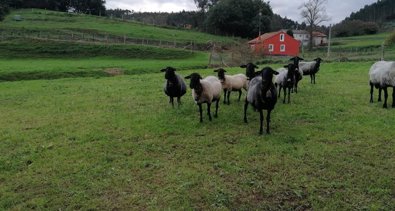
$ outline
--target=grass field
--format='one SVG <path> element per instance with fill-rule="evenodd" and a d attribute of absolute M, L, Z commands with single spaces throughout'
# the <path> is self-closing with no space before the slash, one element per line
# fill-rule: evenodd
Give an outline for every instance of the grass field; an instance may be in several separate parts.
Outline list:
<path fill-rule="evenodd" d="M 125 21 L 95 16 L 78 14 L 72 14 L 35 9 L 25 9 L 21 10 L 15 10 L 10 13 L 0 25 L 0 30 L 8 31 L 17 30 L 28 30 L 58 33 L 61 32 L 67 32 L 104 33 L 114 35 L 125 36 L 137 38 L 174 41 L 192 41 L 205 44 L 210 40 L 219 42 L 230 43 L 234 41 L 234 38 L 228 37 L 217 36 L 199 32 L 192 30 L 186 30 L 171 28 L 156 27 L 152 25 L 142 24 L 137 22 Z M 23 20 L 21 21 L 14 21 L 13 18 L 16 15 L 20 15 Z"/>
<path fill-rule="evenodd" d="M 380 103 L 369 104 L 368 70 L 372 62 L 353 63 L 324 63 L 317 77 L 317 84 L 312 86 L 307 78 L 302 81 L 299 93 L 292 95 L 292 102 L 289 106 L 278 103 L 272 115 L 271 135 L 258 136 L 259 116 L 249 108 L 249 125 L 242 122 L 242 102 L 238 102 L 233 94 L 230 106 L 220 105 L 219 118 L 210 123 L 205 116 L 203 124 L 198 123 L 198 112 L 188 90 L 181 107 L 172 109 L 162 91 L 163 74 L 156 73 L 99 78 L 84 78 L 6 82 L 0 83 L 0 209 L 9 210 L 113 210 L 215 209 L 224 210 L 305 210 L 395 210 L 394 189 L 395 109 L 382 109 Z M 18 66 L 22 70 L 28 70 L 30 66 L 40 66 L 47 71 L 63 65 L 73 68 L 80 66 L 67 61 L 56 60 L 42 61 L 28 60 Z M 99 59 L 90 61 L 83 60 L 82 66 L 94 68 Z M 196 70 L 205 76 L 213 74 L 211 70 Z M 238 68 L 228 69 L 230 73 L 245 72 Z M 179 73 L 185 76 L 193 70 L 184 70 Z M 125 60 L 119 60 L 122 65 L 128 66 Z M 103 60 L 102 65 L 114 62 Z"/>

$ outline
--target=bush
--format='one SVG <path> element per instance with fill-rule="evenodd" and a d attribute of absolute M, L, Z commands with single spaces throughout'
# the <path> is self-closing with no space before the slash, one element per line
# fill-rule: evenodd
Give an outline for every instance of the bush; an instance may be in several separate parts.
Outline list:
<path fill-rule="evenodd" d="M 376 23 L 372 22 L 366 22 L 359 20 L 346 20 L 334 26 L 333 29 L 334 33 L 336 37 L 343 37 L 352 36 L 376 34 L 378 32 L 379 28 L 379 27 Z"/>
<path fill-rule="evenodd" d="M 386 45 L 390 46 L 391 45 L 395 45 L 395 29 L 389 36 L 386 40 Z"/>

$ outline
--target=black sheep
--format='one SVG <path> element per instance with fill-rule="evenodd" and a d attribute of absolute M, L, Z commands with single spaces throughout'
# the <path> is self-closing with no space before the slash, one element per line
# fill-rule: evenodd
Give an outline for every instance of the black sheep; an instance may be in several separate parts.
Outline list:
<path fill-rule="evenodd" d="M 297 93 L 298 85 L 299 81 L 303 79 L 303 73 L 300 69 L 299 67 L 300 61 L 305 60 L 302 58 L 297 56 L 292 58 L 291 57 L 290 61 L 293 61 L 295 66 L 296 66 L 296 79 L 294 87 L 295 89 L 295 93 Z"/>
<path fill-rule="evenodd" d="M 267 118 L 266 116 L 267 127 L 266 131 L 269 135 L 270 133 L 269 125 L 270 121 L 270 116 L 271 112 L 274 108 L 277 101 L 277 91 L 273 83 L 273 75 L 277 75 L 278 72 L 269 67 L 264 67 L 261 72 L 261 75 L 254 78 L 250 81 L 250 83 L 244 108 L 244 122 L 247 123 L 247 110 L 249 102 L 255 110 L 259 111 L 260 115 L 260 134 L 263 134 L 263 121 L 264 117 L 263 114 L 263 110 L 267 110 Z"/>
<path fill-rule="evenodd" d="M 172 67 L 168 67 L 166 68 L 161 70 L 161 72 L 165 72 L 165 77 L 166 81 L 164 87 L 164 91 L 167 96 L 169 96 L 169 104 L 170 102 L 174 108 L 174 99 L 176 96 L 177 100 L 179 106 L 181 103 L 181 98 L 186 92 L 187 87 L 186 86 L 185 82 L 182 77 L 175 73 L 176 69 Z"/>

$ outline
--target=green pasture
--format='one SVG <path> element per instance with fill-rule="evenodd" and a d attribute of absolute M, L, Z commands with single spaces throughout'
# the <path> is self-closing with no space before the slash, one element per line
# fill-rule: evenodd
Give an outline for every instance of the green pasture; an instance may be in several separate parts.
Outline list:
<path fill-rule="evenodd" d="M 395 210 L 394 191 L 395 108 L 382 109 L 382 103 L 369 104 L 368 70 L 372 62 L 356 62 L 352 63 L 324 63 L 317 77 L 317 85 L 310 85 L 308 77 L 302 80 L 298 94 L 292 94 L 290 105 L 279 102 L 272 114 L 271 135 L 258 136 L 259 115 L 250 108 L 248 112 L 249 124 L 243 124 L 243 102 L 237 102 L 235 93 L 231 97 L 231 106 L 220 104 L 219 117 L 210 123 L 205 115 L 203 124 L 198 121 L 198 110 L 192 99 L 190 89 L 184 97 L 180 107 L 172 108 L 162 90 L 164 78 L 162 73 L 152 73 L 111 77 L 70 78 L 55 80 L 37 80 L 0 83 L 0 210 L 193 210 Z M 100 69 L 109 67 L 130 68 L 136 64 L 125 59 L 113 60 L 98 59 L 66 60 L 56 59 L 40 60 L 1 60 L 1 72 L 16 70 L 26 71 L 33 70 L 50 71 L 60 69 Z M 149 63 L 156 68 L 171 65 L 183 70 L 178 72 L 184 76 L 196 71 L 204 76 L 213 75 L 212 69 L 189 70 L 184 62 L 155 63 Z M 245 71 L 238 68 L 227 68 L 230 74 Z"/>
<path fill-rule="evenodd" d="M 354 36 L 350 37 L 343 37 L 333 38 L 333 40 L 334 48 L 338 47 L 343 48 L 368 47 L 376 47 L 381 46 L 386 39 L 390 34 L 391 33 L 387 32 L 385 33 L 381 33 L 373 35 Z"/>
<path fill-rule="evenodd" d="M 191 30 L 187 30 L 172 28 L 157 27 L 153 25 L 149 25 L 131 21 L 122 21 L 118 19 L 111 19 L 107 17 L 102 17 L 79 14 L 73 14 L 35 9 L 24 9 L 22 10 L 15 10 L 10 13 L 0 25 L 0 30 L 10 31 L 15 30 L 23 30 L 46 31 L 57 33 L 62 31 L 67 32 L 103 33 L 121 36 L 125 36 L 137 38 L 174 41 L 174 40 L 187 42 L 192 41 L 205 44 L 209 41 L 218 41 L 228 43 L 233 42 L 233 38 L 224 37 L 212 35 Z M 22 17 L 22 21 L 16 21 L 13 19 L 15 15 L 19 15 Z"/>

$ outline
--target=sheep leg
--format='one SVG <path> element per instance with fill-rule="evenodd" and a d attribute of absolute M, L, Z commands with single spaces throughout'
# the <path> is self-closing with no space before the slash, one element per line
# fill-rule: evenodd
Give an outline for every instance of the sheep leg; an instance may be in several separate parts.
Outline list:
<path fill-rule="evenodd" d="M 310 74 L 311 82 L 312 85 L 313 83 L 313 74 Z"/>
<path fill-rule="evenodd" d="M 231 92 L 229 89 L 227 97 L 227 104 L 230 105 L 230 96 Z"/>
<path fill-rule="evenodd" d="M 226 88 L 225 90 L 224 88 L 224 99 L 223 103 L 226 104 L 227 92 Z"/>
<path fill-rule="evenodd" d="M 268 109 L 266 121 L 267 121 L 267 129 L 266 130 L 267 134 L 270 134 L 270 127 L 269 127 L 271 119 L 271 109 Z"/>
<path fill-rule="evenodd" d="M 298 89 L 298 82 L 296 82 L 295 85 L 295 93 L 299 92 L 297 91 Z"/>
<path fill-rule="evenodd" d="M 242 92 L 243 91 L 239 90 L 239 96 L 238 100 L 240 103 L 241 98 Z"/>
<path fill-rule="evenodd" d="M 280 98 L 281 94 L 281 92 L 282 86 L 280 84 L 279 89 L 278 98 Z"/>
<path fill-rule="evenodd" d="M 200 122 L 202 123 L 203 122 L 202 113 L 202 104 L 200 103 L 197 105 L 199 106 L 200 118 Z"/>
<path fill-rule="evenodd" d="M 179 97 L 177 97 L 177 102 L 179 107 L 181 104 L 181 98 Z"/>
<path fill-rule="evenodd" d="M 384 99 L 385 97 L 384 101 L 383 108 L 387 108 L 387 106 L 388 92 L 387 87 L 385 87 L 383 88 L 384 92 Z"/>
<path fill-rule="evenodd" d="M 211 113 L 210 109 L 211 107 L 211 103 L 207 103 L 207 113 L 209 117 L 209 121 L 212 121 Z"/>
<path fill-rule="evenodd" d="M 393 87 L 393 91 L 392 95 L 393 99 L 392 108 L 395 108 L 395 87 Z"/>
<path fill-rule="evenodd" d="M 260 112 L 260 130 L 259 134 L 262 135 L 263 133 L 263 121 L 264 119 L 263 114 L 263 110 L 258 111 Z"/>
<path fill-rule="evenodd" d="M 173 108 L 174 108 L 174 98 L 172 97 L 170 97 L 170 102 L 168 103 L 171 103 Z"/>
<path fill-rule="evenodd" d="M 217 100 L 216 103 L 216 110 L 214 116 L 216 119 L 218 117 L 218 113 L 219 103 L 220 100 Z"/>
<path fill-rule="evenodd" d="M 288 91 L 288 103 L 290 103 L 290 96 L 291 88 L 289 88 Z"/>
<path fill-rule="evenodd" d="M 314 84 L 316 84 L 316 77 L 314 72 L 313 76 L 314 80 Z"/>
<path fill-rule="evenodd" d="M 248 102 L 246 98 L 244 108 L 244 122 L 247 123 L 248 123 L 247 118 L 247 114 Z"/>
<path fill-rule="evenodd" d="M 380 86 L 379 91 L 378 103 L 379 102 L 383 101 L 382 100 L 381 95 L 382 97 L 382 89 Z"/>
<path fill-rule="evenodd" d="M 373 97 L 374 87 L 372 83 L 370 81 L 370 103 L 373 103 Z"/>
<path fill-rule="evenodd" d="M 288 89 L 284 87 L 283 90 L 284 93 L 283 104 L 285 104 L 286 94 L 286 89 Z"/>

